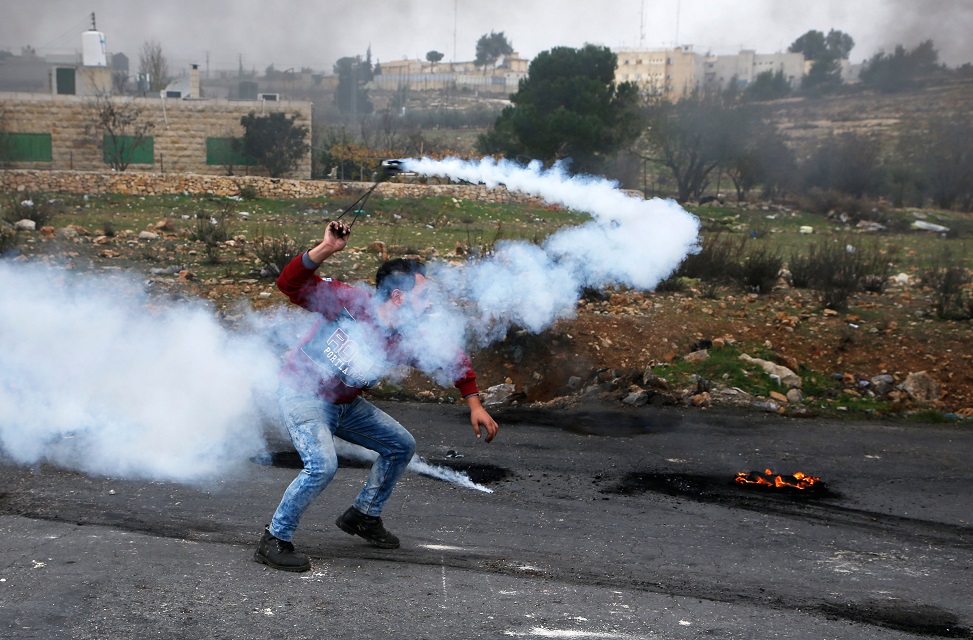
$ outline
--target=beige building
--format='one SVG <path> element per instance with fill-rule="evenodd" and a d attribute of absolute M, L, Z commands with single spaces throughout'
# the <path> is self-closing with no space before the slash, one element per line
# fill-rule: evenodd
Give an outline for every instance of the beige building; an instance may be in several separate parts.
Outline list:
<path fill-rule="evenodd" d="M 677 101 L 685 98 L 697 90 L 725 90 L 735 81 L 741 89 L 751 83 L 761 72 L 782 70 L 792 87 L 798 87 L 803 76 L 805 67 L 802 55 L 793 53 L 759 54 L 751 50 L 744 50 L 734 55 L 705 55 L 694 53 L 689 45 L 668 49 L 622 49 L 615 51 L 617 57 L 616 82 L 635 82 L 646 95 L 661 96 Z"/>
<path fill-rule="evenodd" d="M 309 101 L 280 101 L 276 93 L 257 100 L 203 100 L 198 65 L 192 64 L 189 76 L 172 83 L 156 97 L 135 97 L 115 95 L 104 33 L 92 29 L 83 33 L 81 59 L 51 63 L 49 93 L 0 93 L 0 165 L 4 168 L 97 171 L 128 169 L 145 172 L 170 172 L 225 175 L 240 174 L 266 175 L 266 171 L 241 154 L 237 141 L 245 133 L 240 119 L 249 114 L 264 115 L 277 112 L 296 116 L 295 124 L 306 126 L 310 134 L 313 107 Z M 311 152 L 309 147 L 291 177 L 311 178 Z M 123 111 L 134 121 L 124 125 L 116 118 L 112 131 L 103 124 L 105 114 L 112 110 Z M 142 135 L 138 132 L 139 125 L 149 125 Z"/>
<path fill-rule="evenodd" d="M 704 73 L 705 58 L 693 52 L 691 46 L 687 45 L 670 49 L 661 50 L 637 49 L 621 49 L 615 51 L 617 57 L 616 82 L 634 82 L 647 95 L 664 96 L 674 100 L 679 100 L 688 96 L 697 88 Z"/>
<path fill-rule="evenodd" d="M 423 60 L 403 60 L 380 63 L 381 73 L 374 76 L 368 87 L 393 91 L 405 85 L 414 90 L 465 89 L 494 93 L 510 94 L 517 90 L 520 80 L 528 75 L 529 61 L 520 57 L 516 52 L 503 59 L 497 67 L 487 69 L 476 67 L 472 61 L 464 62 L 445 62 L 433 63 Z"/>
<path fill-rule="evenodd" d="M 181 172 L 222 175 L 233 174 L 265 175 L 264 171 L 235 151 L 232 141 L 244 133 L 240 118 L 252 112 L 258 115 L 280 112 L 299 115 L 295 123 L 311 127 L 311 102 L 281 102 L 111 96 L 107 98 L 117 107 L 137 110 L 139 121 L 151 123 L 152 127 L 136 146 L 132 128 L 118 132 L 114 139 L 98 124 L 99 101 L 104 104 L 105 97 L 50 94 L 0 93 L 0 109 L 4 138 L 2 163 L 5 168 L 105 171 L 111 168 L 113 149 L 121 148 L 129 152 L 129 168 L 134 171 Z M 311 153 L 309 149 L 292 177 L 311 178 Z"/>
<path fill-rule="evenodd" d="M 805 73 L 805 61 L 802 53 L 757 54 L 754 50 L 741 50 L 738 54 L 717 56 L 715 55 L 707 56 L 705 64 L 705 73 L 702 86 L 709 89 L 722 91 L 728 89 L 734 81 L 741 90 L 753 82 L 761 74 L 767 72 L 773 73 L 782 72 L 792 89 L 800 88 L 801 79 Z"/>

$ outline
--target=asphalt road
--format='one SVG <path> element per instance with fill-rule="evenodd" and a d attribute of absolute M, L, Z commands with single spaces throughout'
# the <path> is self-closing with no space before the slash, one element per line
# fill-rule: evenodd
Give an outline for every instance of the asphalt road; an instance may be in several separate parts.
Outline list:
<path fill-rule="evenodd" d="M 46 466 L 30 469 L 0 462 L 0 637 L 7 638 L 517 638 L 854 638 L 973 637 L 973 505 L 970 464 L 973 428 L 944 425 L 828 422 L 700 411 L 498 411 L 502 430 L 492 445 L 475 441 L 461 407 L 386 403 L 387 410 L 411 428 L 427 461 L 463 469 L 494 492 L 486 493 L 410 472 L 403 478 L 385 511 L 386 526 L 404 540 L 400 550 L 379 550 L 338 530 L 332 522 L 350 503 L 367 473 L 361 465 L 347 465 L 306 516 L 294 544 L 312 557 L 312 571 L 300 575 L 275 571 L 250 560 L 255 543 L 295 470 L 285 442 L 272 434 L 270 447 L 275 464 L 246 463 L 238 476 L 204 487 L 86 476 Z M 736 472 L 769 469 L 788 474 L 800 471 L 822 477 L 825 489 L 814 494 L 761 491 L 733 485 Z"/>

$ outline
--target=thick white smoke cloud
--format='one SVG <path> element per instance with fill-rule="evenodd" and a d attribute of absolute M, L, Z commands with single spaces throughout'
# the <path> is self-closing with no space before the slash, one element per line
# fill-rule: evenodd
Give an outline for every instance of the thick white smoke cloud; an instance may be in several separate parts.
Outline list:
<path fill-rule="evenodd" d="M 0 263 L 0 451 L 22 465 L 48 462 L 94 474 L 179 481 L 201 481 L 224 476 L 263 447 L 261 424 L 271 407 L 279 361 L 268 340 L 230 334 L 216 320 L 211 310 L 202 305 L 150 303 L 138 282 L 123 276 L 80 275 L 61 269 Z"/>
<path fill-rule="evenodd" d="M 512 162 L 486 158 L 475 162 L 456 159 L 436 160 L 424 158 L 403 160 L 403 169 L 417 173 L 497 186 L 539 197 L 547 202 L 592 215 L 590 222 L 553 233 L 541 246 L 523 241 L 501 242 L 492 256 L 454 269 L 438 269 L 434 277 L 442 291 L 467 301 L 467 339 L 481 346 L 502 337 L 510 327 L 516 325 L 537 332 L 574 313 L 580 293 L 586 287 L 621 285 L 648 291 L 671 274 L 688 254 L 698 250 L 699 221 L 672 200 L 647 200 L 622 192 L 614 182 L 590 176 L 571 176 L 559 166 L 544 170 L 538 161 L 524 167 Z"/>

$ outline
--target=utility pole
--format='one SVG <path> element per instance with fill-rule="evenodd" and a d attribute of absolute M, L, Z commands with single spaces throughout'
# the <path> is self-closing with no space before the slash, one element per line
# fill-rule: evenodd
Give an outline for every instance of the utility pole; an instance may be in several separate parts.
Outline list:
<path fill-rule="evenodd" d="M 639 47 L 640 49 L 644 48 L 645 32 L 645 0 L 642 0 L 641 4 L 640 25 Z"/>
<path fill-rule="evenodd" d="M 679 46 L 679 35 L 681 4 L 681 0 L 677 0 L 676 22 L 675 35 L 675 46 Z"/>

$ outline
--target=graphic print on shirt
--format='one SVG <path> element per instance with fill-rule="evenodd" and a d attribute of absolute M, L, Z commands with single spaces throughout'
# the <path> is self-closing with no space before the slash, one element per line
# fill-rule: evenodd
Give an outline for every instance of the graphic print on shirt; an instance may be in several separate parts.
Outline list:
<path fill-rule="evenodd" d="M 377 383 L 392 366 L 384 359 L 385 340 L 371 327 L 358 323 L 348 310 L 343 308 L 342 312 L 334 321 L 322 322 L 311 339 L 300 348 L 317 367 L 323 379 L 336 378 L 346 385 L 362 389 L 370 387 Z"/>

